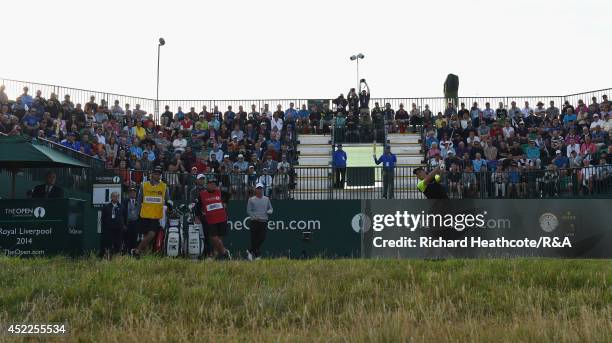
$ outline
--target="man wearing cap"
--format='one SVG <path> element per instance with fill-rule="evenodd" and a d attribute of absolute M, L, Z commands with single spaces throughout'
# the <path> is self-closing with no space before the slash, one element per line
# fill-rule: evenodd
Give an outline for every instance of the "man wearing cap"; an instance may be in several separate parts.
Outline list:
<path fill-rule="evenodd" d="M 382 163 L 383 188 L 383 192 L 382 194 L 383 198 L 390 199 L 394 199 L 394 171 L 397 160 L 396 156 L 391 153 L 391 147 L 387 144 L 384 149 L 384 153 L 381 157 L 377 159 L 375 154 L 374 156 L 373 154 L 374 162 L 378 165 Z"/>
<path fill-rule="evenodd" d="M 565 156 L 563 155 L 561 150 L 556 150 L 555 155 L 552 162 L 555 164 L 558 169 L 565 169 L 569 167 L 569 159 Z"/>
<path fill-rule="evenodd" d="M 232 258 L 229 252 L 224 246 L 223 239 L 227 234 L 227 223 L 228 217 L 226 207 L 230 196 L 228 192 L 223 192 L 217 188 L 216 180 L 211 178 L 208 181 L 206 189 L 201 190 L 195 204 L 195 208 L 196 214 L 199 218 L 201 223 L 205 224 L 205 236 L 208 236 L 214 248 L 217 260 L 223 260 Z"/>
<path fill-rule="evenodd" d="M 342 149 L 342 144 L 337 144 L 337 148 L 334 152 L 332 158 L 332 167 L 334 171 L 335 177 L 334 188 L 344 188 L 347 163 L 347 156 L 346 152 Z"/>
<path fill-rule="evenodd" d="M 202 190 L 206 189 L 206 175 L 204 174 L 197 174 L 195 182 L 195 186 L 190 190 L 189 201 L 192 203 L 196 203 L 199 196 L 199 194 Z"/>
<path fill-rule="evenodd" d="M 245 161 L 244 156 L 243 154 L 238 154 L 238 161 L 236 161 L 233 165 L 234 167 L 238 167 L 240 173 L 245 173 L 247 170 L 248 166 L 248 162 Z"/>
<path fill-rule="evenodd" d="M 124 222 L 126 229 L 123 238 L 125 251 L 129 252 L 136 247 L 136 243 L 137 235 L 139 215 L 140 211 L 139 205 L 137 199 L 137 191 L 135 187 L 130 187 L 128 193 L 128 199 L 122 203 L 122 211 Z"/>
<path fill-rule="evenodd" d="M 594 113 L 596 114 L 593 114 L 593 119 L 591 123 L 590 128 L 591 130 L 595 129 L 595 127 L 599 126 L 602 128 L 604 127 L 605 123 L 605 121 L 600 117 L 598 113 Z"/>
<path fill-rule="evenodd" d="M 170 199 L 169 188 L 161 179 L 162 168 L 158 165 L 152 172 L 150 181 L 143 182 L 138 196 L 140 211 L 140 231 L 144 236 L 138 247 L 130 251 L 131 255 L 138 257 L 141 253 L 155 237 L 157 233 L 161 228 L 160 221 L 163 217 L 164 213 L 164 203 L 171 207 L 172 203 Z"/>
<path fill-rule="evenodd" d="M 266 237 L 268 216 L 274 212 L 269 198 L 264 195 L 264 185 L 257 182 L 255 190 L 255 195 L 250 198 L 247 203 L 247 213 L 250 219 L 250 234 L 251 242 L 250 249 L 247 250 L 247 259 L 251 261 L 251 260 L 260 258 L 260 249 Z"/>

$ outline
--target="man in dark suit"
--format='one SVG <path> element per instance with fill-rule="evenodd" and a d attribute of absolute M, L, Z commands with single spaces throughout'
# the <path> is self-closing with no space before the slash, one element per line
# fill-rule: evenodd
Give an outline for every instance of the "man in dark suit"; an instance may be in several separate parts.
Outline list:
<path fill-rule="evenodd" d="M 131 187 L 129 190 L 129 196 L 121 205 L 124 222 L 126 228 L 123 235 L 124 248 L 126 252 L 129 252 L 136 247 L 138 231 L 138 224 L 140 209 L 139 204 L 136 198 L 137 192 L 135 188 Z"/>
<path fill-rule="evenodd" d="M 123 213 L 119 199 L 119 193 L 113 192 L 111 195 L 111 202 L 103 206 L 101 216 L 101 224 L 102 234 L 100 256 L 102 257 L 107 256 L 109 257 L 113 254 L 120 253 L 122 245 L 122 232 L 125 227 Z"/>
<path fill-rule="evenodd" d="M 46 176 L 46 184 L 36 185 L 32 191 L 32 198 L 64 198 L 64 192 L 62 188 L 55 185 L 56 179 L 56 174 L 52 172 L 48 172 Z"/>

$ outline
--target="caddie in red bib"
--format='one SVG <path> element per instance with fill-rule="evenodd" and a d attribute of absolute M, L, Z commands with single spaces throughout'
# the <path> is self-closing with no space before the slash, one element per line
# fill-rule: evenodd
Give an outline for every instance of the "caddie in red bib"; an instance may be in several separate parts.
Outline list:
<path fill-rule="evenodd" d="M 206 224 L 215 224 L 227 221 L 227 213 L 221 196 L 221 192 L 217 189 L 212 192 L 207 191 L 209 190 L 202 190 L 199 195 L 202 206 L 203 213 L 206 219 Z"/>
<path fill-rule="evenodd" d="M 198 195 L 196 205 L 196 211 L 205 229 L 205 235 L 209 237 L 210 241 L 214 247 L 217 259 L 230 259 L 230 252 L 224 247 L 223 238 L 227 234 L 228 226 L 228 217 L 226 208 L 226 204 L 229 198 L 229 194 L 219 190 L 214 179 L 209 179 L 207 185 L 206 189 L 201 190 Z"/>

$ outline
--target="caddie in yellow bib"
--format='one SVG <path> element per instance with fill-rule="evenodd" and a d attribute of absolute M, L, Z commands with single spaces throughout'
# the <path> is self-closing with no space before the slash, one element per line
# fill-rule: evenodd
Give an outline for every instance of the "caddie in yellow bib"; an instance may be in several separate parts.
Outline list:
<path fill-rule="evenodd" d="M 143 234 L 143 238 L 138 247 L 130 251 L 130 255 L 138 257 L 143 250 L 147 248 L 149 244 L 156 236 L 161 229 L 160 220 L 164 215 L 164 206 L 172 207 L 172 203 L 167 186 L 161 179 L 162 168 L 156 165 L 151 174 L 151 180 L 143 183 L 141 187 L 139 196 L 140 214 L 139 224 L 141 233 Z"/>
<path fill-rule="evenodd" d="M 143 182 L 142 191 L 142 202 L 140 214 L 141 218 L 152 219 L 161 219 L 163 216 L 163 209 L 164 205 L 167 186 L 162 180 L 155 184 L 154 185 L 151 181 Z"/>

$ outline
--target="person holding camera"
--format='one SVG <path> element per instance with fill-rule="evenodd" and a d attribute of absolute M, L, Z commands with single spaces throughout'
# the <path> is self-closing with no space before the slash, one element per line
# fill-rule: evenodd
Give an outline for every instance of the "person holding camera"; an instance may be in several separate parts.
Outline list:
<path fill-rule="evenodd" d="M 361 113 L 364 113 L 369 114 L 370 89 L 365 80 L 366 79 L 361 79 L 360 81 L 360 85 L 359 104 L 359 108 Z"/>
<path fill-rule="evenodd" d="M 268 216 L 274 212 L 270 201 L 268 197 L 264 195 L 264 185 L 261 183 L 257 183 L 255 190 L 255 195 L 250 198 L 247 203 L 247 213 L 250 218 L 250 227 L 251 245 L 247 252 L 247 259 L 250 261 L 260 259 L 260 250 L 266 236 Z"/>
<path fill-rule="evenodd" d="M 351 88 L 347 96 L 348 106 L 349 104 L 349 110 L 353 111 L 357 111 L 359 106 L 359 97 L 355 89 L 356 88 Z"/>
<path fill-rule="evenodd" d="M 341 94 L 331 102 L 335 105 L 337 113 L 338 112 L 343 112 L 343 114 L 346 110 L 346 107 L 348 103 L 349 102 L 345 99 L 343 94 Z"/>

